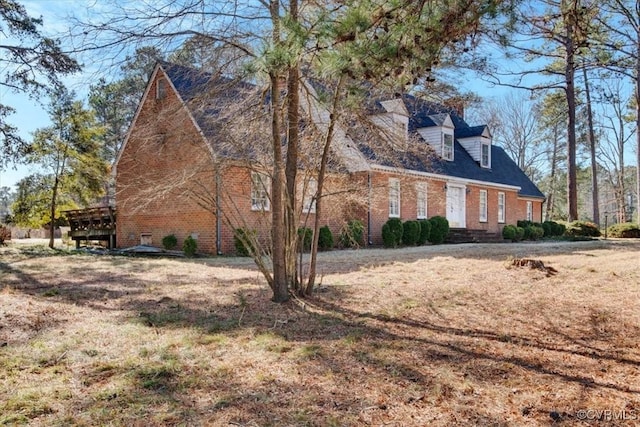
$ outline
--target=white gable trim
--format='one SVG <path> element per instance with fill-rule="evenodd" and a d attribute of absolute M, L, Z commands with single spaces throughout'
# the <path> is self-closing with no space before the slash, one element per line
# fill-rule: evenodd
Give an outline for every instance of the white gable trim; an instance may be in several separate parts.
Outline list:
<path fill-rule="evenodd" d="M 429 126 L 423 129 L 429 128 L 430 127 L 434 127 L 454 129 L 455 127 L 451 118 L 450 114 L 446 113 L 439 113 L 441 114 L 436 114 L 428 116 L 435 124 L 434 126 Z M 439 116 L 441 117 L 444 116 L 444 119 L 440 125 L 440 121 L 437 117 Z"/>
<path fill-rule="evenodd" d="M 409 113 L 402 99 L 398 98 L 398 99 L 384 101 L 379 102 L 388 113 L 394 113 L 408 117 Z"/>
<path fill-rule="evenodd" d="M 518 195 L 518 200 L 535 201 L 542 201 L 546 200 L 546 197 L 538 197 L 527 195 Z"/>

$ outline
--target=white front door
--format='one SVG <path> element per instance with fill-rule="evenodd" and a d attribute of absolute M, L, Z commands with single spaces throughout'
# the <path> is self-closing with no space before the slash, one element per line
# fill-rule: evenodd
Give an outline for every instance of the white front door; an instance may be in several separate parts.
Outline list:
<path fill-rule="evenodd" d="M 466 191 L 465 186 L 462 186 L 447 184 L 446 203 L 446 217 L 449 222 L 450 227 L 455 228 L 466 228 L 466 214 L 465 216 L 466 205 L 465 201 L 466 195 Z"/>

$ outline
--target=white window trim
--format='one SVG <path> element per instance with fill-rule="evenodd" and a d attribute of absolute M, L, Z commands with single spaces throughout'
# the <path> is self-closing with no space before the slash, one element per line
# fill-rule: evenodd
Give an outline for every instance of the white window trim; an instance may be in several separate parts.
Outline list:
<path fill-rule="evenodd" d="M 417 182 L 416 185 L 416 219 L 426 219 L 428 211 L 427 190 L 427 183 L 423 182 Z M 423 213 L 420 211 L 423 210 Z"/>
<path fill-rule="evenodd" d="M 400 218 L 401 214 L 401 188 L 399 179 L 395 178 L 389 178 L 389 204 L 388 208 L 389 212 L 389 218 Z M 393 202 L 395 202 L 397 212 L 393 212 Z"/>
<path fill-rule="evenodd" d="M 498 196 L 498 223 L 503 223 L 505 222 L 506 214 L 506 200 L 505 193 L 499 191 Z"/>
<path fill-rule="evenodd" d="M 303 213 L 316 213 L 316 199 L 315 199 L 317 191 L 317 180 L 313 178 L 310 178 L 307 184 L 304 192 L 303 201 Z"/>
<path fill-rule="evenodd" d="M 251 171 L 251 211 L 270 211 L 270 180 L 268 176 L 264 174 Z M 260 188 L 256 188 L 256 184 L 259 184 Z"/>
<path fill-rule="evenodd" d="M 528 222 L 529 221 L 533 221 L 533 202 L 531 201 L 526 201 L 526 206 L 527 210 L 526 214 Z"/>
<path fill-rule="evenodd" d="M 480 158 L 481 167 L 488 168 L 492 167 L 491 166 L 491 153 L 490 144 L 486 143 L 481 143 Z M 485 164 L 484 160 L 483 151 L 486 146 L 487 152 L 487 160 Z"/>
<path fill-rule="evenodd" d="M 442 146 L 442 155 L 443 159 L 450 161 L 454 161 L 454 149 L 455 145 L 454 136 L 451 134 L 447 133 L 443 133 Z M 451 137 L 451 149 L 449 154 L 446 149 L 447 145 L 446 142 L 447 136 Z"/>
<path fill-rule="evenodd" d="M 488 194 L 487 190 L 479 190 L 479 222 L 487 222 L 488 220 Z"/>

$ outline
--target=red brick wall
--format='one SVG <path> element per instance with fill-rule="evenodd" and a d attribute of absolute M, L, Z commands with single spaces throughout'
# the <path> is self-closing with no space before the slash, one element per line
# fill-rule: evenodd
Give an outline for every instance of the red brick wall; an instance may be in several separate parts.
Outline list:
<path fill-rule="evenodd" d="M 175 233 L 180 247 L 187 236 L 192 235 L 198 239 L 198 251 L 205 253 L 234 253 L 233 229 L 241 227 L 257 231 L 267 245 L 270 239 L 271 212 L 251 211 L 251 171 L 241 164 L 230 164 L 219 170 L 214 169 L 209 150 L 173 91 L 167 85 L 167 97 L 161 100 L 155 100 L 155 82 L 153 82 L 149 95 L 143 102 L 139 115 L 117 166 L 116 185 L 117 217 L 117 246 L 124 247 L 140 244 L 141 234 L 150 234 L 153 246 L 161 246 L 162 237 Z M 325 194 L 333 194 L 324 198 L 321 225 L 330 225 L 336 241 L 342 228 L 349 219 L 360 219 L 367 226 L 367 213 L 371 214 L 370 234 L 373 245 L 382 245 L 381 232 L 382 226 L 389 218 L 389 177 L 400 179 L 401 220 L 416 219 L 417 213 L 415 188 L 418 181 L 427 184 L 427 217 L 438 215 L 446 216 L 446 199 L 445 180 L 380 172 L 346 175 L 330 175 L 325 186 Z M 500 231 L 505 224 L 514 224 L 517 220 L 526 218 L 526 200 L 518 198 L 516 191 L 474 185 L 467 185 L 466 204 L 466 228 Z M 486 222 L 479 222 L 479 189 L 486 189 L 488 193 L 488 218 Z M 497 222 L 498 192 L 504 192 L 506 197 L 506 216 L 504 225 Z M 216 200 L 220 202 L 221 245 L 216 247 Z M 312 228 L 315 214 L 302 215 L 300 224 Z M 534 201 L 534 221 L 540 221 L 542 214 L 541 201 Z M 220 186 L 219 199 L 216 191 L 216 179 Z M 300 195 L 298 211 L 303 203 Z"/>
<path fill-rule="evenodd" d="M 430 217 L 438 215 L 446 217 L 446 198 L 445 181 L 436 179 L 410 175 L 403 175 L 384 172 L 372 172 L 371 182 L 373 194 L 371 206 L 371 237 L 374 245 L 382 244 L 381 230 L 383 225 L 389 218 L 388 200 L 389 190 L 389 178 L 396 178 L 400 180 L 401 190 L 401 207 L 400 216 L 402 220 L 416 219 L 417 207 L 415 190 L 417 182 L 425 182 L 427 186 L 427 216 Z M 466 228 L 473 229 L 484 229 L 491 232 L 500 232 L 505 224 L 515 224 L 518 220 L 526 219 L 526 200 L 519 198 L 516 191 L 473 184 L 468 184 L 466 188 Z M 479 218 L 480 210 L 479 195 L 481 189 L 487 191 L 487 221 L 481 222 Z M 498 223 L 498 192 L 505 193 L 505 223 Z M 541 221 L 542 215 L 542 201 L 530 199 L 533 203 L 534 221 Z"/>
<path fill-rule="evenodd" d="M 142 234 L 150 234 L 154 246 L 160 247 L 162 238 L 169 234 L 175 234 L 181 244 L 188 235 L 197 236 L 199 253 L 235 253 L 234 228 L 244 228 L 257 231 L 262 242 L 268 245 L 270 240 L 271 211 L 252 211 L 251 206 L 251 170 L 239 163 L 229 163 L 215 171 L 208 149 L 173 91 L 168 88 L 166 99 L 155 100 L 155 82 L 153 82 L 117 167 L 116 184 L 116 196 L 118 213 L 117 246 L 124 247 L 140 244 Z M 361 190 L 360 183 L 330 174 L 325 185 L 325 194 L 335 193 L 324 198 L 321 225 L 329 225 L 337 239 L 346 219 L 362 217 L 366 211 L 362 207 L 360 194 L 352 189 Z M 300 225 L 313 226 L 315 214 L 301 215 Z M 216 231 L 220 224 L 220 248 L 216 246 Z M 219 221 L 215 220 L 217 201 L 221 212 Z M 300 194 L 297 208 L 301 210 L 302 198 Z M 219 184 L 219 197 L 216 189 Z"/>
<path fill-rule="evenodd" d="M 215 172 L 212 168 L 208 149 L 173 91 L 167 87 L 167 95 L 165 99 L 155 100 L 155 81 L 144 101 L 125 148 L 118 162 L 116 179 L 117 231 L 117 247 L 125 247 L 140 244 L 142 234 L 151 234 L 153 246 L 161 246 L 161 239 L 168 234 L 175 234 L 181 248 L 183 240 L 190 235 L 197 239 L 199 252 L 216 253 L 215 216 L 212 210 L 201 207 L 193 198 L 193 182 L 200 182 L 212 198 L 215 192 Z"/>

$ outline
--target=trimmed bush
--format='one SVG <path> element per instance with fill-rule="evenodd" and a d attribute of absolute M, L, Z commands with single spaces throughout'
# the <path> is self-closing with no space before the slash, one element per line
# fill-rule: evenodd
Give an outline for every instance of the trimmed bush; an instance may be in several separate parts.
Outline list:
<path fill-rule="evenodd" d="M 507 240 L 511 240 L 512 242 L 516 242 L 517 231 L 516 230 L 516 226 L 512 225 L 508 224 L 510 225 L 505 225 L 502 230 L 502 234 L 503 238 Z"/>
<path fill-rule="evenodd" d="M 383 246 L 386 248 L 393 248 L 397 246 L 397 243 L 394 235 L 389 224 L 385 223 L 382 227 L 382 234 Z"/>
<path fill-rule="evenodd" d="M 557 236 L 563 236 L 566 232 L 566 225 L 561 223 L 557 223 L 557 221 L 554 226 L 554 235 Z"/>
<path fill-rule="evenodd" d="M 310 251 L 312 242 L 313 234 L 313 230 L 307 227 L 301 227 L 297 229 L 298 237 L 298 250 L 306 251 Z"/>
<path fill-rule="evenodd" d="M 569 223 L 566 230 L 566 234 L 570 236 L 591 237 L 599 237 L 601 234 L 598 226 L 592 222 L 582 221 L 574 221 Z"/>
<path fill-rule="evenodd" d="M 516 224 L 517 227 L 520 227 L 525 228 L 530 226 L 535 225 L 535 223 L 531 221 L 527 220 L 518 220 Z"/>
<path fill-rule="evenodd" d="M 533 225 L 526 228 L 530 229 L 528 231 L 528 239 L 531 240 L 538 240 L 544 236 L 544 230 L 541 226 L 537 225 Z"/>
<path fill-rule="evenodd" d="M 420 235 L 417 244 L 419 245 L 423 245 L 427 243 L 431 230 L 431 224 L 429 220 L 424 219 L 418 221 L 420 225 Z"/>
<path fill-rule="evenodd" d="M 329 226 L 325 225 L 319 229 L 318 244 L 318 250 L 324 251 L 332 249 L 334 245 L 334 240 L 333 235 Z"/>
<path fill-rule="evenodd" d="M 523 228 L 524 232 L 523 240 L 537 240 L 541 238 L 545 235 L 545 231 L 542 224 L 534 222 L 527 220 L 518 220 L 517 223 L 517 227 Z"/>
<path fill-rule="evenodd" d="M 549 237 L 562 236 L 565 231 L 565 226 L 554 221 L 549 220 L 542 223 L 541 225 L 544 231 L 544 237 Z"/>
<path fill-rule="evenodd" d="M 402 244 L 409 246 L 414 246 L 418 241 L 420 237 L 421 226 L 419 222 L 415 220 L 409 220 L 403 223 L 403 227 Z"/>
<path fill-rule="evenodd" d="M 431 228 L 429 237 L 429 241 L 433 244 L 439 244 L 443 243 L 449 232 L 449 225 L 448 221 L 445 217 L 439 216 L 435 216 L 430 218 Z"/>
<path fill-rule="evenodd" d="M 192 236 L 188 236 L 185 240 L 183 244 L 183 251 L 187 257 L 192 257 L 196 254 L 197 248 L 197 242 Z"/>
<path fill-rule="evenodd" d="M 403 226 L 402 221 L 398 218 L 391 218 L 382 226 L 382 231 L 383 245 L 388 248 L 394 248 L 400 245 L 402 240 L 403 232 Z"/>
<path fill-rule="evenodd" d="M 177 246 L 178 242 L 177 238 L 175 235 L 171 234 L 162 238 L 162 244 L 165 250 L 171 250 L 173 249 Z"/>
<path fill-rule="evenodd" d="M 524 238 L 525 232 L 525 228 L 513 225 L 506 225 L 503 227 L 502 234 L 503 238 L 507 240 L 511 240 L 512 242 L 516 242 L 520 241 Z"/>
<path fill-rule="evenodd" d="M 637 224 L 633 223 L 623 223 L 619 224 L 615 224 L 607 228 L 607 235 L 611 237 L 618 238 L 640 238 L 640 229 Z"/>
<path fill-rule="evenodd" d="M 253 251 L 250 251 L 251 246 L 251 242 L 255 241 L 256 231 L 254 230 L 250 230 L 243 228 L 238 228 L 234 230 L 234 244 L 237 255 L 246 257 L 251 255 L 252 252 L 255 252 L 255 248 L 253 248 Z"/>
<path fill-rule="evenodd" d="M 364 239 L 364 225 L 361 220 L 354 219 L 347 222 L 343 228 L 340 235 L 340 242 L 342 247 L 347 248 L 357 248 L 363 245 Z"/>

